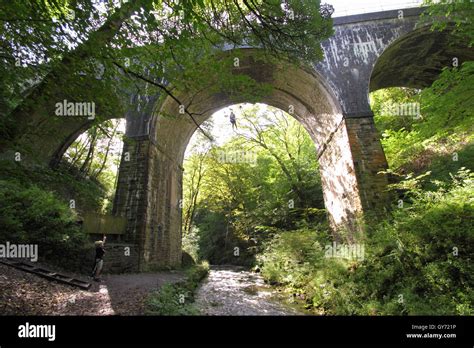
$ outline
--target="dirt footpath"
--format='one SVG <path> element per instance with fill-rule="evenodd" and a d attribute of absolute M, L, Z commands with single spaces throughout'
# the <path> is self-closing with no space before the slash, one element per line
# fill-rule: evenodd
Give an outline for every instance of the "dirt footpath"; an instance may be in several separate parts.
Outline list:
<path fill-rule="evenodd" d="M 151 291 L 156 290 L 166 283 L 174 283 L 184 279 L 184 275 L 177 271 L 115 275 L 104 275 L 100 284 L 91 280 L 92 286 L 88 291 L 44 279 L 33 274 L 21 271 L 0 263 L 0 315 L 139 315 L 144 314 L 144 302 L 147 296 Z M 88 277 L 80 277 L 85 281 Z"/>

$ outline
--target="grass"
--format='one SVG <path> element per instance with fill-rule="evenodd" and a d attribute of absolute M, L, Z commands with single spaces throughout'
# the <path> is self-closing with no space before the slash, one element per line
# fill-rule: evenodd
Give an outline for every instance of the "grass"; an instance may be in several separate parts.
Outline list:
<path fill-rule="evenodd" d="M 403 182 L 404 187 L 410 186 L 409 199 L 402 209 L 394 208 L 392 216 L 383 221 L 368 223 L 365 244 L 365 257 L 361 260 L 351 260 L 339 258 L 326 258 L 324 249 L 327 242 L 324 229 L 305 228 L 293 231 L 282 231 L 269 243 L 259 259 L 262 274 L 267 282 L 282 286 L 287 290 L 304 298 L 304 304 L 312 313 L 334 315 L 474 315 L 474 267 L 472 261 L 474 257 L 474 174 L 463 168 L 448 182 L 434 182 L 436 190 L 429 191 L 421 189 L 423 183 L 410 179 L 408 184 Z"/>
<path fill-rule="evenodd" d="M 174 316 L 189 315 L 198 315 L 199 313 L 198 309 L 194 306 L 194 294 L 201 281 L 205 278 L 209 270 L 209 265 L 207 262 L 203 262 L 192 266 L 186 270 L 186 280 L 175 284 L 166 284 L 160 288 L 160 290 L 152 293 L 147 300 L 147 306 L 146 314 L 149 315 Z"/>
<path fill-rule="evenodd" d="M 107 198 L 107 194 L 105 188 L 98 182 L 82 178 L 71 169 L 62 166 L 56 170 L 46 167 L 31 167 L 7 160 L 0 160 L 0 180 L 4 180 L 24 187 L 35 186 L 45 191 L 53 192 L 55 196 L 66 204 L 69 204 L 71 199 L 74 199 L 77 211 L 98 212 L 104 209 L 104 203 Z"/>

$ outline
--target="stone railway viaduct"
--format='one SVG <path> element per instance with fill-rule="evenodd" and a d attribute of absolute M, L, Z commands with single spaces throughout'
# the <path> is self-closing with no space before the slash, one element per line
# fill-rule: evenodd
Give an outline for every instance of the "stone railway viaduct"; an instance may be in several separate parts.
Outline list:
<path fill-rule="evenodd" d="M 369 92 L 382 88 L 399 86 L 404 87 L 422 88 L 430 85 L 444 68 L 451 66 L 453 58 L 458 58 L 460 64 L 464 61 L 473 59 L 472 51 L 461 45 L 451 45 L 448 32 L 432 32 L 427 25 L 419 25 L 420 8 L 412 8 L 334 18 L 334 36 L 323 43 L 324 59 L 307 70 L 285 64 L 265 65 L 253 57 L 257 49 L 241 49 L 244 56 L 240 64 L 241 71 L 259 81 L 268 82 L 274 87 L 271 94 L 261 98 L 260 102 L 288 111 L 305 127 L 315 144 L 319 161 L 325 202 L 331 224 L 355 229 L 355 219 L 364 213 L 381 211 L 391 203 L 386 191 L 387 177 L 379 172 L 387 169 L 387 163 L 374 122 L 368 99 Z M 124 116 L 128 122 L 114 205 L 114 214 L 127 217 L 126 241 L 137 247 L 140 270 L 178 266 L 181 261 L 181 213 L 180 202 L 182 195 L 183 160 L 185 149 L 196 128 L 187 116 L 179 114 L 178 104 L 170 98 L 134 95 L 130 97 L 130 107 Z M 60 131 L 53 137 L 42 139 L 44 146 L 37 150 L 37 157 L 45 163 L 57 162 L 68 147 L 84 129 L 86 120 L 71 125 L 71 121 L 65 120 Z M 236 103 L 221 95 L 203 95 L 182 95 L 182 100 L 186 103 L 193 98 L 192 112 L 203 114 L 196 119 L 201 124 L 217 110 Z M 162 115 L 176 115 L 173 119 Z"/>

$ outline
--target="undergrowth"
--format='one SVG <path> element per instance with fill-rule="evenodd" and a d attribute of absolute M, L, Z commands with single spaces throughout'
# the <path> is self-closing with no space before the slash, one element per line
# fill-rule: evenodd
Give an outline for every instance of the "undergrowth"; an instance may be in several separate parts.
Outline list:
<path fill-rule="evenodd" d="M 195 291 L 204 277 L 208 274 L 209 268 L 209 263 L 203 262 L 190 267 L 186 271 L 186 279 L 181 282 L 173 284 L 166 284 L 160 288 L 160 290 L 152 293 L 147 300 L 147 308 L 146 315 L 152 315 L 176 316 L 187 315 L 198 315 L 199 313 L 198 309 L 193 305 Z"/>
<path fill-rule="evenodd" d="M 306 228 L 293 231 L 283 231 L 270 241 L 259 259 L 263 276 L 269 282 L 282 285 L 299 297 L 311 312 L 320 314 L 343 315 L 474 315 L 474 268 L 472 263 L 474 256 L 474 174 L 466 169 L 460 169 L 450 182 L 433 181 L 436 190 L 428 191 L 422 189 L 422 177 L 409 178 L 394 186 L 398 189 L 403 188 L 407 193 L 402 208 L 394 207 L 392 216 L 383 221 L 368 223 L 366 237 L 363 241 L 364 251 L 362 259 L 327 258 L 328 235 L 325 231 Z"/>

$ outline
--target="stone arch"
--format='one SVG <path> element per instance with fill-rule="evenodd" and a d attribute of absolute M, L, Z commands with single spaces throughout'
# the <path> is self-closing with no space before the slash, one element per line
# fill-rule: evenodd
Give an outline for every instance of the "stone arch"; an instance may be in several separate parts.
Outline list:
<path fill-rule="evenodd" d="M 148 118 L 139 117 L 143 114 L 147 115 L 152 112 L 152 108 L 159 97 L 159 95 L 144 96 L 124 90 L 120 93 L 121 99 L 128 101 L 123 104 L 124 111 L 116 114 L 104 114 L 98 119 L 90 120 L 86 118 L 80 118 L 78 117 L 61 121 L 62 120 L 53 120 L 57 122 L 44 125 L 48 128 L 48 133 L 41 134 L 42 143 L 48 145 L 42 147 L 40 151 L 36 151 L 36 155 L 40 154 L 37 159 L 43 160 L 43 163 L 47 163 L 53 168 L 57 166 L 61 160 L 64 154 L 70 146 L 81 134 L 89 129 L 95 124 L 100 124 L 106 121 L 114 119 L 126 119 L 128 129 L 132 128 L 137 132 L 144 133 L 148 123 Z M 141 80 L 137 85 L 145 85 Z"/>
<path fill-rule="evenodd" d="M 81 95 L 73 96 L 62 91 L 57 86 L 49 87 L 52 91 L 47 90 L 38 106 L 32 100 L 26 100 L 19 109 L 20 113 L 17 119 L 18 128 L 12 140 L 0 145 L 0 156 L 10 157 L 12 152 L 20 151 L 25 162 L 37 165 L 56 167 L 59 163 L 64 153 L 78 136 L 94 125 L 113 119 L 124 119 L 131 123 L 131 127 L 140 128 L 143 120 L 140 116 L 151 112 L 150 107 L 158 98 L 158 94 L 141 96 L 134 90 L 124 84 L 123 77 L 117 69 L 116 84 L 106 85 L 100 80 L 89 78 L 79 81 L 77 89 L 100 89 L 106 97 L 97 100 L 93 98 L 83 99 Z M 62 102 L 84 104 L 94 104 L 95 116 L 61 116 L 55 115 L 56 105 Z M 146 83 L 138 80 L 135 85 L 140 88 L 146 89 Z M 36 88 L 40 89 L 42 81 Z M 23 113 L 23 109 L 29 111 Z M 45 85 L 50 81 L 46 80 Z M 33 89 L 32 94 L 37 90 Z M 38 91 L 38 96 L 42 95 Z"/>
<path fill-rule="evenodd" d="M 434 82 L 441 72 L 443 68 L 453 66 L 453 58 L 458 58 L 459 67 L 463 62 L 474 59 L 474 52 L 467 47 L 467 42 L 460 42 L 451 32 L 449 28 L 443 31 L 431 31 L 431 24 L 426 24 L 415 29 L 398 38 L 385 48 L 374 63 L 370 75 L 369 92 L 384 88 L 396 87 L 424 88 L 429 86 Z"/>
<path fill-rule="evenodd" d="M 254 57 L 255 49 L 244 49 L 240 70 L 258 81 L 272 83 L 273 89 L 271 93 L 260 98 L 260 102 L 288 111 L 291 104 L 294 108 L 293 115 L 306 129 L 316 145 L 322 180 L 325 203 L 332 227 L 346 227 L 353 232 L 356 228 L 355 219 L 364 212 L 385 206 L 383 189 L 386 184 L 386 178 L 376 173 L 386 168 L 386 162 L 377 135 L 366 118 L 345 118 L 340 105 L 322 75 L 311 69 L 298 68 L 286 62 L 265 64 Z M 153 115 L 151 133 L 126 142 L 124 152 L 130 155 L 130 161 L 121 162 L 114 212 L 128 218 L 128 238 L 138 245 L 140 257 L 140 269 L 179 265 L 181 256 L 181 216 L 180 201 L 182 194 L 182 162 L 187 144 L 197 128 L 187 115 L 179 114 L 179 106 L 172 98 L 166 97 L 157 106 Z M 179 93 L 180 100 L 186 105 L 193 100 L 188 109 L 198 115 L 195 120 L 201 124 L 216 111 L 230 105 L 248 101 L 241 98 L 231 99 L 222 93 L 210 95 L 203 92 L 197 95 Z M 367 181 L 378 187 L 375 191 L 370 188 L 364 186 Z"/>

